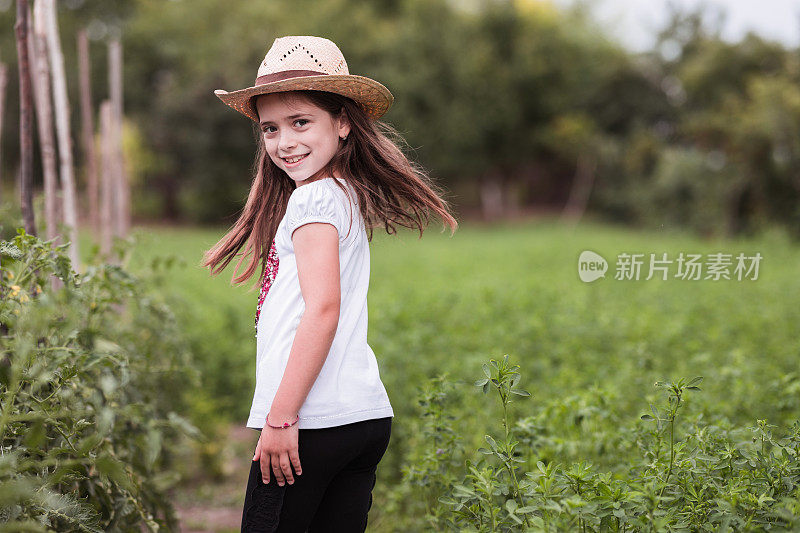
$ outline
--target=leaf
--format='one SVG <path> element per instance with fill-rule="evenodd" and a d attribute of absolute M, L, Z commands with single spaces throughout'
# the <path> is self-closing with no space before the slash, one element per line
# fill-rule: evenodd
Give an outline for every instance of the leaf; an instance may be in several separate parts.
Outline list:
<path fill-rule="evenodd" d="M 0 256 L 6 256 L 11 258 L 15 260 L 19 260 L 23 258 L 24 254 L 15 244 L 9 241 L 0 241 Z"/>
<path fill-rule="evenodd" d="M 98 472 L 130 491 L 133 492 L 134 488 L 125 470 L 123 463 L 112 457 L 106 451 L 97 457 L 95 464 Z"/>
<path fill-rule="evenodd" d="M 106 397 L 112 396 L 117 387 L 117 381 L 112 374 L 105 374 L 99 378 L 98 383 L 99 387 L 103 392 Z"/>
<path fill-rule="evenodd" d="M 29 499 L 35 491 L 36 487 L 35 478 L 27 476 L 9 480 L 3 480 L 3 483 L 0 483 L 0 509 L 6 509 L 15 504 L 23 502 Z"/>
<path fill-rule="evenodd" d="M 207 437 L 201 433 L 199 429 L 190 422 L 184 418 L 172 411 L 168 412 L 168 421 L 182 431 L 188 436 L 192 438 L 197 439 L 201 442 L 207 442 Z"/>
<path fill-rule="evenodd" d="M 149 469 L 152 469 L 157 459 L 161 452 L 162 446 L 162 433 L 155 428 L 150 428 L 147 433 L 145 451 L 145 463 Z"/>
<path fill-rule="evenodd" d="M 463 485 L 457 484 L 453 486 L 453 490 L 456 495 L 467 496 L 474 496 L 476 491 Z"/>
<path fill-rule="evenodd" d="M 96 426 L 98 435 L 103 436 L 107 436 L 113 427 L 115 420 L 115 413 L 113 409 L 103 406 L 98 413 L 96 421 Z"/>
<path fill-rule="evenodd" d="M 37 522 L 29 519 L 30 520 L 17 521 L 15 520 L 0 524 L 0 532 L 18 533 L 22 532 L 33 533 L 47 533 L 49 530 Z"/>
<path fill-rule="evenodd" d="M 84 502 L 71 493 L 58 493 L 45 487 L 36 493 L 36 498 L 41 506 L 50 512 L 57 515 L 62 519 L 67 519 L 74 525 L 68 529 L 71 531 L 77 530 L 86 531 L 93 533 L 103 533 L 103 529 L 98 526 L 99 516 L 97 512 L 91 505 Z"/>
<path fill-rule="evenodd" d="M 26 433 L 25 436 L 25 445 L 31 449 L 39 449 L 42 444 L 45 440 L 46 433 L 45 432 L 43 419 L 38 419 Z"/>
<path fill-rule="evenodd" d="M 513 515 L 518 507 L 518 503 L 513 499 L 509 499 L 508 501 L 507 499 L 505 506 L 508 511 Z"/>
<path fill-rule="evenodd" d="M 82 456 L 87 456 L 89 452 L 100 444 L 104 438 L 102 434 L 97 433 L 93 433 L 80 440 L 77 444 L 77 449 L 81 457 Z"/>

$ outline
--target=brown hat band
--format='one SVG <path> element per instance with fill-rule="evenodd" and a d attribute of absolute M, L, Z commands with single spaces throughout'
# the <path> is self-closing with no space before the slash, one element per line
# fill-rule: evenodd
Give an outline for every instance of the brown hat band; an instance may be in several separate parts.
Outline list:
<path fill-rule="evenodd" d="M 291 78 L 324 75 L 328 75 L 328 73 L 308 70 L 286 70 L 259 76 L 255 81 L 255 85 L 262 85 Z"/>

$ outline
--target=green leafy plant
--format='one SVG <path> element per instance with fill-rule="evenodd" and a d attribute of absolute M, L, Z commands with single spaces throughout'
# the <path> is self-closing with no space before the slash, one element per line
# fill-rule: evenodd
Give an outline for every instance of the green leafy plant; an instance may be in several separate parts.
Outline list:
<path fill-rule="evenodd" d="M 415 500 L 422 503 L 422 511 L 428 526 L 434 526 L 442 519 L 446 509 L 439 505 L 437 497 L 447 486 L 455 480 L 454 468 L 463 461 L 463 449 L 462 440 L 453 424 L 455 416 L 447 410 L 457 405 L 452 396 L 453 386 L 446 373 L 427 381 L 418 394 L 417 403 L 420 409 L 420 416 L 413 418 L 418 422 L 412 432 L 422 445 L 413 446 L 414 453 L 402 468 L 403 479 L 408 490 L 395 494 L 395 498 L 406 498 L 413 493 Z"/>
<path fill-rule="evenodd" d="M 493 360 L 482 368 L 486 377 L 474 383 L 485 391 L 497 390 L 502 412 L 500 437 L 485 435 L 489 448 L 479 447 L 480 460 L 465 459 L 463 477 L 447 486 L 438 500 L 452 511 L 433 525 L 436 530 L 481 531 L 579 531 L 583 532 L 666 531 L 713 531 L 794 530 L 800 526 L 800 421 L 791 426 L 783 439 L 774 438 L 775 427 L 760 419 L 752 429 L 729 429 L 701 424 L 702 416 L 686 421 L 680 417 L 688 391 L 699 391 L 700 377 L 655 384 L 666 392 L 666 405 L 650 404 L 651 413 L 623 427 L 608 428 L 625 436 L 627 447 L 640 449 L 641 459 L 616 472 L 600 472 L 591 462 L 579 461 L 567 466 L 537 459 L 531 470 L 528 462 L 520 458 L 515 433 L 531 431 L 526 417 L 516 424 L 510 419 L 508 405 L 513 395 L 530 396 L 526 391 L 515 388 L 521 379 L 517 366 L 510 366 L 507 354 L 501 362 Z"/>
<path fill-rule="evenodd" d="M 136 277 L 120 266 L 95 262 L 81 274 L 75 273 L 65 252 L 69 244 L 54 246 L 52 241 L 43 241 L 18 228 L 16 238 L 0 242 L 0 433 L 0 517 L 5 531 L 86 531 L 175 529 L 178 523 L 166 492 L 178 479 L 172 456 L 184 438 L 201 439 L 195 427 L 180 415 L 186 405 L 180 391 L 198 380 L 174 317 L 163 300 L 155 282 L 165 264 L 155 265 L 149 273 Z M 118 239 L 114 250 L 122 259 L 135 243 Z M 51 288 L 55 276 L 58 289 Z"/>
<path fill-rule="evenodd" d="M 527 514 L 534 509 L 526 505 L 525 496 L 518 478 L 516 464 L 524 463 L 515 451 L 518 442 L 514 437 L 509 417 L 508 407 L 513 401 L 513 396 L 530 397 L 530 393 L 516 387 L 520 378 L 518 365 L 511 366 L 508 361 L 510 356 L 506 355 L 501 361 L 492 360 L 482 366 L 485 377 L 474 384 L 479 387 L 486 393 L 493 389 L 497 392 L 503 409 L 502 419 L 503 437 L 499 440 L 487 434 L 484 439 L 490 447 L 477 450 L 482 454 L 494 460 L 494 464 L 481 460 L 476 465 L 467 460 L 468 473 L 464 483 L 455 485 L 453 495 L 440 499 L 443 503 L 455 506 L 456 513 L 479 526 L 488 526 L 490 531 L 496 531 L 505 525 L 530 525 Z M 495 501 L 496 495 L 500 497 L 500 502 Z"/>

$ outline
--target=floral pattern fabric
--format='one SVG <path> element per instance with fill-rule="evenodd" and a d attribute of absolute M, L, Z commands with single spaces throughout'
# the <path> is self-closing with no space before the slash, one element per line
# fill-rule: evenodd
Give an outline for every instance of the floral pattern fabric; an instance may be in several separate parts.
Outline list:
<path fill-rule="evenodd" d="M 255 317 L 255 328 L 257 329 L 260 313 L 264 300 L 277 274 L 279 265 L 279 260 L 276 247 L 274 238 L 268 254 L 266 267 L 262 281 Z"/>

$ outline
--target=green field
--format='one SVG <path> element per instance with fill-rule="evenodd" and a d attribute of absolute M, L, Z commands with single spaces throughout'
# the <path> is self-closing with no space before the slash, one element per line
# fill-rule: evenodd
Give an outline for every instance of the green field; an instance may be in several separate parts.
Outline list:
<path fill-rule="evenodd" d="M 490 226 L 464 223 L 452 237 L 432 225 L 420 241 L 410 231 L 394 237 L 376 232 L 371 246 L 370 337 L 395 414 L 392 442 L 381 467 L 370 524 L 374 530 L 399 530 L 397 515 L 413 523 L 419 508 L 396 494 L 403 467 L 427 445 L 420 428 L 419 392 L 429 379 L 444 373 L 455 386 L 449 412 L 467 451 L 485 445 L 484 433 L 497 430 L 501 408 L 472 383 L 483 376 L 481 365 L 506 354 L 521 367 L 521 387 L 533 395 L 512 405 L 514 418 L 536 422 L 536 450 L 525 453 L 528 471 L 540 460 L 569 464 L 586 459 L 602 470 L 622 472 L 636 451 L 622 447 L 620 435 L 665 396 L 653 383 L 702 376 L 701 390 L 686 397 L 685 412 L 690 418 L 723 427 L 752 427 L 759 418 L 775 425 L 778 437 L 800 415 L 800 339 L 797 335 L 800 249 L 778 232 L 747 240 L 706 242 L 680 233 L 645 233 L 603 225 L 582 225 L 572 229 L 548 220 Z M 155 256 L 173 254 L 186 263 L 174 269 L 170 286 L 214 407 L 205 408 L 231 423 L 244 425 L 252 397 L 255 351 L 253 320 L 258 293 L 230 285 L 232 267 L 214 279 L 199 264 L 202 252 L 222 236 L 224 229 L 138 228 L 141 239 L 131 269 Z M 643 280 L 614 280 L 614 263 L 619 253 L 666 253 L 671 260 L 681 253 L 762 254 L 757 280 Z M 611 263 L 606 278 L 586 284 L 577 277 L 577 260 L 581 250 L 596 251 Z"/>

